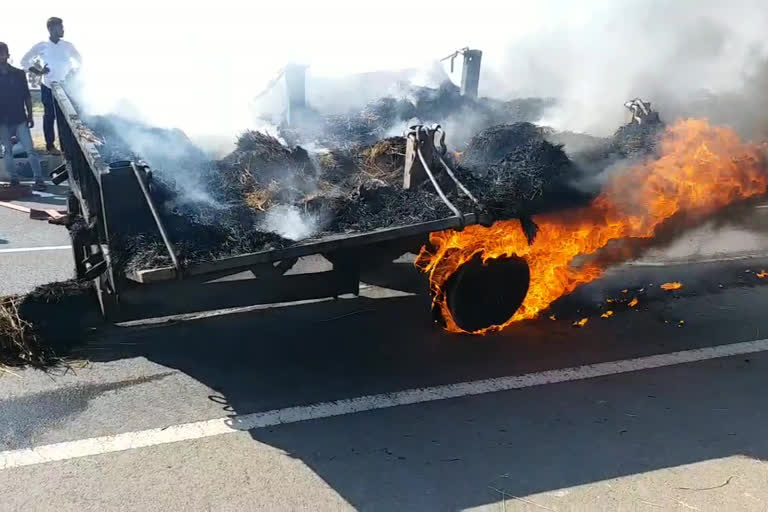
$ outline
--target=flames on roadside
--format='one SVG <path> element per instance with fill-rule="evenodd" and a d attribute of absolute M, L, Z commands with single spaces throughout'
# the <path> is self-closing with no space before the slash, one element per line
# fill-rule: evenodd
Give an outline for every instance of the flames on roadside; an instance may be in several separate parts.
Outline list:
<path fill-rule="evenodd" d="M 764 194 L 768 191 L 768 180 L 764 147 L 743 142 L 731 128 L 714 126 L 703 120 L 684 120 L 668 127 L 661 139 L 659 158 L 622 171 L 612 177 L 600 195 L 588 207 L 539 216 L 535 219 L 540 230 L 533 244 L 529 246 L 517 220 L 496 222 L 492 227 L 471 226 L 461 232 L 449 231 L 432 233 L 429 246 L 423 248 L 416 263 L 429 277 L 435 303 L 451 332 L 466 332 L 455 323 L 447 304 L 444 286 L 456 269 L 480 253 L 483 261 L 515 255 L 525 259 L 529 266 L 531 278 L 529 290 L 520 308 L 506 323 L 473 332 L 483 334 L 501 329 L 516 321 L 535 318 L 555 300 L 600 277 L 608 264 L 603 258 L 588 258 L 615 241 L 630 239 L 651 239 L 669 220 L 692 225 L 731 204 Z M 613 255 L 612 263 L 634 257 L 633 251 L 629 249 Z"/>

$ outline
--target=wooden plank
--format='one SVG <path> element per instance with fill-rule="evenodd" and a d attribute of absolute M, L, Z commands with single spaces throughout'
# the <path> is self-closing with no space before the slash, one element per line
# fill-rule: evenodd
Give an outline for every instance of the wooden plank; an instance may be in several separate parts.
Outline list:
<path fill-rule="evenodd" d="M 0 201 L 0 206 L 18 211 L 29 214 L 31 213 L 31 209 L 20 205 L 8 202 L 2 201 Z"/>
<path fill-rule="evenodd" d="M 404 173 L 403 189 L 409 189 L 414 188 L 428 179 L 427 173 L 418 155 L 418 149 L 420 148 L 426 162 L 432 162 L 432 149 L 434 145 L 430 137 L 434 138 L 434 132 L 430 131 L 426 132 L 419 130 L 414 137 L 409 135 L 407 139 Z"/>
<path fill-rule="evenodd" d="M 31 219 L 40 220 L 59 219 L 63 217 L 65 213 L 50 209 L 42 210 L 30 208 L 20 205 L 8 202 L 0 201 L 0 207 L 3 207 L 15 210 L 23 213 L 27 213 Z"/>
<path fill-rule="evenodd" d="M 66 211 L 60 211 L 49 209 L 45 209 L 47 210 L 43 210 L 50 218 L 55 220 L 58 219 L 62 218 L 66 215 Z"/>

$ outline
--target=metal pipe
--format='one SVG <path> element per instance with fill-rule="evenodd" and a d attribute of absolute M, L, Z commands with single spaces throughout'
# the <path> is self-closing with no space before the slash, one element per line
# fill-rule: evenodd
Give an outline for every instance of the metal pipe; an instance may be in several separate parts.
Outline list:
<path fill-rule="evenodd" d="M 163 222 L 149 192 L 147 185 L 141 172 L 134 162 L 131 162 L 131 166 L 143 194 L 152 214 L 175 269 L 176 269 L 177 277 L 181 279 L 181 268 L 171 242 L 166 230 Z"/>
<path fill-rule="evenodd" d="M 441 199 L 461 222 L 461 227 L 463 228 L 465 224 L 464 216 L 452 202 L 447 198 L 430 169 L 421 151 L 417 137 L 416 152 L 433 186 Z M 427 130 L 423 127 L 420 127 L 421 130 Z M 430 133 L 430 137 L 435 134 Z"/>
<path fill-rule="evenodd" d="M 441 134 L 440 142 L 441 146 L 440 151 L 437 152 L 439 159 L 449 176 L 467 197 L 469 197 L 477 206 L 479 202 L 455 175 L 453 171 L 444 159 L 443 155 L 447 150 L 444 142 L 445 138 L 445 133 L 439 125 L 434 129 Z"/>

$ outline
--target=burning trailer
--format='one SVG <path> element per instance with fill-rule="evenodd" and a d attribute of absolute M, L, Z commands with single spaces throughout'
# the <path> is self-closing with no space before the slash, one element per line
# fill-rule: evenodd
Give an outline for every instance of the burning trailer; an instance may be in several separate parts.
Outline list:
<path fill-rule="evenodd" d="M 451 332 L 485 334 L 543 313 L 555 300 L 600 277 L 607 267 L 637 257 L 668 229 L 688 229 L 727 207 L 765 195 L 768 187 L 764 149 L 743 142 L 730 130 L 692 119 L 665 126 L 645 101 L 629 102 L 634 119 L 607 139 L 594 139 L 588 151 L 565 153 L 561 141 L 576 134 L 563 134 L 525 122 L 493 125 L 477 132 L 460 151 L 448 152 L 441 126 L 414 125 L 404 136 L 379 139 L 370 145 L 357 142 L 312 153 L 262 133 L 249 132 L 240 137 L 236 151 L 218 162 L 201 165 L 193 147 L 179 134 L 151 131 L 142 135 L 173 151 L 219 204 L 190 200 L 169 173 L 148 166 L 120 145 L 119 131 L 144 129 L 112 122 L 95 132 L 99 119 L 82 119 L 63 86 L 54 86 L 60 137 L 68 165 L 53 177 L 56 182 L 68 180 L 72 190 L 68 210 L 78 282 L 93 285 L 102 314 L 113 321 L 357 294 L 362 268 L 388 262 L 406 253 L 419 253 L 415 263 L 429 277 L 435 319 Z M 289 218 L 294 214 L 317 223 L 312 229 L 294 236 L 269 226 L 275 215 Z M 307 274 L 290 272 L 300 258 L 319 254 L 332 264 L 329 270 Z"/>
<path fill-rule="evenodd" d="M 94 282 L 103 314 L 111 319 L 122 320 L 357 293 L 361 268 L 392 261 L 404 253 L 419 253 L 432 233 L 478 225 L 490 226 L 496 220 L 517 219 L 532 243 L 538 229 L 532 217 L 550 210 L 586 205 L 595 194 L 572 187 L 580 173 L 559 144 L 547 141 L 547 132 L 528 122 L 494 125 L 475 134 L 461 152 L 447 151 L 445 131 L 438 126 L 414 125 L 405 136 L 383 138 L 367 145 L 357 141 L 311 153 L 298 146 L 291 147 L 267 134 L 249 131 L 241 136 L 234 152 L 213 165 L 202 166 L 193 158 L 195 150 L 173 134 L 149 130 L 138 134 L 141 140 L 151 139 L 166 151 L 177 153 L 187 170 L 194 169 L 200 185 L 226 207 L 186 201 L 172 174 L 146 166 L 130 150 L 120 147 L 120 132 L 141 132 L 141 128 L 118 121 L 81 117 L 63 86 L 54 88 L 62 143 L 69 167 L 56 180 L 68 179 L 74 194 L 68 205 L 78 279 Z M 496 313 L 510 316 L 518 307 L 529 284 L 525 261 L 515 266 L 499 265 L 517 291 Z M 296 274 L 289 272 L 300 257 L 320 254 L 332 264 L 332 270 L 313 274 Z M 269 227 L 274 215 L 312 220 L 315 229 L 296 235 Z M 451 93 L 423 90 L 418 104 L 434 111 Z M 501 103 L 493 120 L 518 118 L 514 102 Z M 455 101 L 485 111 L 494 109 L 472 97 Z M 460 312 L 468 302 L 457 300 L 452 302 Z"/>
<path fill-rule="evenodd" d="M 335 149 L 311 155 L 299 147 L 291 148 L 264 134 L 249 133 L 240 138 L 237 151 L 207 171 L 205 186 L 229 200 L 225 216 L 198 204 L 193 216 L 186 205 L 177 203 L 177 190 L 137 160 L 116 159 L 121 153 L 87 126 L 62 86 L 54 88 L 62 145 L 69 166 L 55 180 L 69 180 L 73 194 L 68 207 L 78 279 L 94 282 L 102 311 L 109 319 L 124 320 L 251 305 L 338 296 L 358 292 L 361 267 L 393 260 L 407 252 L 417 253 L 433 232 L 482 224 L 490 226 L 498 215 L 484 206 L 491 189 L 471 191 L 483 178 L 458 165 L 444 144 L 445 134 L 440 127 L 414 126 L 405 137 L 389 138 L 368 146 Z M 286 206 L 319 221 L 320 228 L 309 236 L 290 238 L 265 229 L 270 215 Z M 332 270 L 310 274 L 287 274 L 300 257 L 320 254 L 332 263 Z M 528 218 L 527 203 L 503 211 L 504 218 Z M 531 192 L 529 204 L 545 189 Z M 548 166 L 541 162 L 538 172 L 548 172 Z M 563 152 L 552 144 L 550 150 Z"/>

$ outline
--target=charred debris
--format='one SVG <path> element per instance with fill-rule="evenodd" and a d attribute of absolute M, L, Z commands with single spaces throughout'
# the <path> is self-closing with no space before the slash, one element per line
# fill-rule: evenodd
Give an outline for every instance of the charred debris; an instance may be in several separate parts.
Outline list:
<path fill-rule="evenodd" d="M 443 157 L 479 204 L 457 188 L 436 159 L 430 165 L 447 198 L 465 214 L 481 209 L 495 219 L 519 218 L 530 241 L 538 230 L 530 217 L 534 214 L 586 204 L 599 190 L 583 178 L 616 159 L 652 154 L 661 123 L 657 118 L 649 122 L 633 123 L 619 129 L 611 139 L 592 139 L 589 151 L 569 155 L 563 145 L 579 134 L 561 134 L 532 123 L 552 101 L 541 99 L 524 99 L 507 102 L 463 97 L 452 83 L 436 89 L 416 88 L 408 99 L 383 98 L 345 116 L 314 114 L 293 127 L 281 127 L 278 136 L 252 131 L 241 134 L 232 153 L 215 162 L 205 157 L 182 132 L 156 129 L 119 119 L 96 117 L 85 121 L 101 141 L 101 153 L 108 161 L 125 160 L 144 161 L 152 168 L 150 187 L 182 265 L 284 247 L 339 233 L 353 233 L 447 218 L 453 214 L 429 180 L 407 190 L 403 186 L 407 138 L 391 134 L 413 122 L 440 122 L 445 119 L 466 119 L 474 134 L 466 140 L 455 140 L 447 133 L 450 150 Z M 154 226 L 147 226 L 140 236 L 114 237 L 114 262 L 127 271 L 170 265 L 170 259 Z"/>

